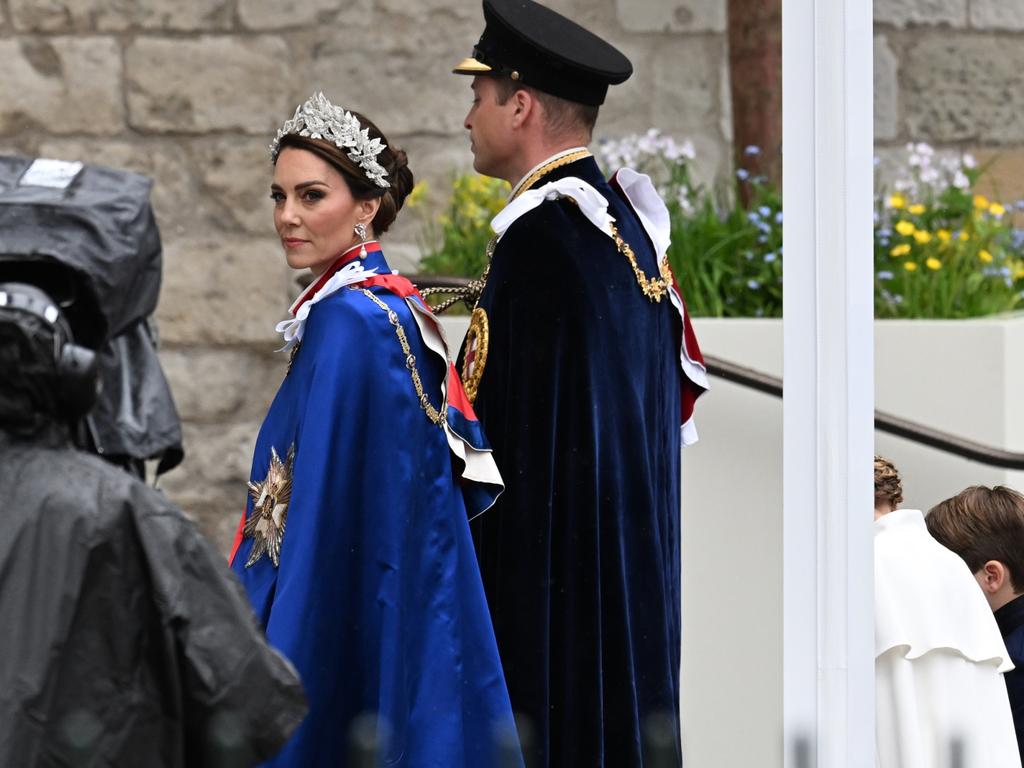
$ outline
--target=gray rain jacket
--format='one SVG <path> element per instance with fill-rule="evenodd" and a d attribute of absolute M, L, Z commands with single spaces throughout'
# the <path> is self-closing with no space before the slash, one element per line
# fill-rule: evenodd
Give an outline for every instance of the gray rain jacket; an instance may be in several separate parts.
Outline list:
<path fill-rule="evenodd" d="M 230 768 L 253 765 L 276 752 L 306 712 L 302 689 L 290 664 L 266 645 L 249 606 L 220 555 L 167 499 L 127 474 L 95 457 L 71 448 L 65 431 L 51 425 L 28 441 L 0 430 L 0 766 L 7 768 L 63 767 Z"/>

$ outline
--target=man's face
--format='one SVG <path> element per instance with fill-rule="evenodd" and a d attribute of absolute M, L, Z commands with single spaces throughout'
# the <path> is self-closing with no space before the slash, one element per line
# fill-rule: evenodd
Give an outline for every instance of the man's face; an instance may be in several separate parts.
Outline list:
<path fill-rule="evenodd" d="M 475 76 L 472 83 L 473 99 L 472 105 L 464 121 L 464 127 L 469 130 L 475 170 L 482 174 L 507 180 L 510 166 L 509 160 L 514 154 L 510 121 L 514 108 L 514 99 L 509 99 L 504 106 L 498 103 L 498 91 L 494 78 L 487 76 Z"/>

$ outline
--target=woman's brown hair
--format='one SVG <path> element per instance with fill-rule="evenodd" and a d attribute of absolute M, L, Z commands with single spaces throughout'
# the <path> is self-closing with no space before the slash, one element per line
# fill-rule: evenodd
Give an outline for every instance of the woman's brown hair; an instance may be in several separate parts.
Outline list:
<path fill-rule="evenodd" d="M 312 152 L 331 165 L 344 177 L 354 198 L 361 200 L 380 198 L 380 206 L 371 224 L 374 234 L 378 236 L 386 232 L 394 221 L 406 198 L 414 186 L 414 177 L 408 166 L 407 154 L 398 147 L 394 147 L 374 124 L 361 114 L 350 110 L 351 114 L 359 121 L 361 127 L 369 130 L 370 139 L 379 138 L 386 146 L 377 157 L 377 162 L 385 168 L 389 187 L 385 189 L 368 179 L 361 167 L 347 156 L 346 151 L 326 140 L 304 137 L 297 134 L 288 134 L 280 138 L 279 149 L 294 147 Z"/>
<path fill-rule="evenodd" d="M 877 509 L 879 502 L 887 502 L 894 510 L 903 499 L 903 491 L 901 482 L 898 472 L 892 462 L 885 458 L 875 455 L 874 461 L 875 504 Z"/>

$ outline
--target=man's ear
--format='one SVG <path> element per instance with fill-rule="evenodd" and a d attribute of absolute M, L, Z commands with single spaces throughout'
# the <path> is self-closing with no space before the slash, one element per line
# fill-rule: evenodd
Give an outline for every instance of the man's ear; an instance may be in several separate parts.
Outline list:
<path fill-rule="evenodd" d="M 513 128 L 519 128 L 523 126 L 534 112 L 541 107 L 538 102 L 530 92 L 524 89 L 519 89 L 510 97 L 514 108 L 511 115 L 511 123 Z"/>
<path fill-rule="evenodd" d="M 1009 574 L 1007 568 L 1002 562 L 994 560 L 988 560 L 978 572 L 978 579 L 981 584 L 984 591 L 993 594 L 999 591 L 1005 584 L 1009 583 Z"/>

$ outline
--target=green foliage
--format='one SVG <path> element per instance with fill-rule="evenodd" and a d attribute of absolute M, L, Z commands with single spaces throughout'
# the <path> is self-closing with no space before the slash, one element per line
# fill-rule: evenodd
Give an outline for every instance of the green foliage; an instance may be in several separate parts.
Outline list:
<path fill-rule="evenodd" d="M 874 237 L 876 317 L 975 317 L 1017 309 L 1024 303 L 1024 233 L 1014 228 L 1012 210 L 972 192 L 981 173 L 969 156 L 938 158 L 927 144 L 908 144 L 906 163 L 890 192 L 880 188 L 877 195 Z M 652 177 L 672 216 L 669 260 L 693 316 L 740 317 L 780 317 L 782 312 L 782 200 L 774 186 L 740 168 L 733 184 L 712 190 L 693 181 L 691 169 L 696 154 L 690 142 L 680 144 L 653 129 L 645 134 L 600 143 L 596 154 L 606 173 L 627 165 Z M 486 246 L 491 236 L 489 221 L 503 208 L 509 191 L 506 183 L 471 174 L 457 175 L 444 213 L 426 227 L 422 272 L 441 275 L 480 276 L 486 264 Z M 740 204 L 741 191 L 750 199 L 746 207 Z M 760 152 L 755 146 L 746 148 L 748 157 Z"/>
<path fill-rule="evenodd" d="M 454 178 L 451 194 L 444 211 L 425 226 L 422 245 L 424 253 L 419 270 L 425 274 L 479 277 L 486 265 L 486 247 L 493 234 L 489 222 L 505 205 L 511 188 L 506 182 L 474 174 L 461 174 Z"/>
<path fill-rule="evenodd" d="M 970 157 L 938 159 L 927 144 L 908 145 L 907 173 L 895 183 L 895 192 L 877 196 L 874 257 L 875 265 L 876 317 L 929 318 L 969 318 L 1010 311 L 1024 304 L 1024 268 L 1021 233 L 1013 227 L 1010 209 L 971 191 L 981 174 Z"/>

